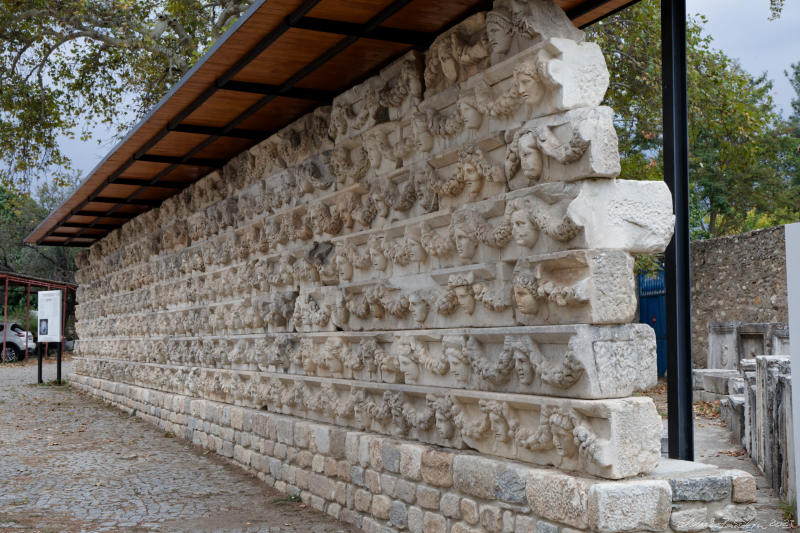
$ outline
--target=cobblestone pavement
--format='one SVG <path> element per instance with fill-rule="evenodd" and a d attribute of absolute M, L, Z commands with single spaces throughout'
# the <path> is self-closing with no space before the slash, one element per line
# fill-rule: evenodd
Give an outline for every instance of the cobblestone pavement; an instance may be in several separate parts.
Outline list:
<path fill-rule="evenodd" d="M 99 532 L 104 531 L 215 532 L 324 533 L 352 531 L 345 525 L 298 503 L 287 501 L 283 495 L 217 457 L 167 435 L 156 428 L 63 386 L 36 386 L 36 364 L 0 366 L 0 532 Z M 45 366 L 45 381 L 55 378 L 55 364 Z M 64 365 L 63 375 L 68 376 L 71 370 L 69 362 Z"/>

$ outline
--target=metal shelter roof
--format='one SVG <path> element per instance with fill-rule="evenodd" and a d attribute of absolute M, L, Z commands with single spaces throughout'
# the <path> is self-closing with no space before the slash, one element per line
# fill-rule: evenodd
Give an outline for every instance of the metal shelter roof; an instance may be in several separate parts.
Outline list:
<path fill-rule="evenodd" d="M 358 2 L 335 0 L 257 0 L 250 8 L 126 137 L 94 168 L 77 190 L 27 237 L 24 242 L 60 246 L 89 246 L 136 216 L 151 209 L 236 156 L 321 105 L 329 104 L 333 97 L 370 76 L 411 49 L 425 50 L 437 35 L 476 11 L 492 9 L 490 0 L 367 0 Z M 639 0 L 555 0 L 578 27 L 583 27 Z"/>

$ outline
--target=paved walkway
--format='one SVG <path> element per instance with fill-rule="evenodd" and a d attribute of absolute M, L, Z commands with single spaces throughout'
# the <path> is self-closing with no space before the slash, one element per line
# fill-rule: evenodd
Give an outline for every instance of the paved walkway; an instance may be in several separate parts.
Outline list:
<path fill-rule="evenodd" d="M 64 387 L 36 386 L 36 369 L 34 365 L 0 365 L 0 532 L 98 532 L 107 531 L 210 532 L 329 533 L 352 530 L 331 518 L 293 502 L 237 468 L 165 434 L 156 428 Z M 55 379 L 55 365 L 46 365 L 45 380 Z M 62 375 L 68 376 L 72 368 L 66 363 Z"/>

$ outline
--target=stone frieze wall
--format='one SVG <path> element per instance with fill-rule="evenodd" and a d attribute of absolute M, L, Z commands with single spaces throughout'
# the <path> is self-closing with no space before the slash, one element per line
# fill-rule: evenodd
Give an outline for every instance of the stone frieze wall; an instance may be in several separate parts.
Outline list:
<path fill-rule="evenodd" d="M 78 257 L 78 376 L 260 410 L 347 428 L 617 480 L 652 471 L 659 461 L 661 421 L 651 400 L 632 395 L 655 381 L 655 339 L 651 329 L 631 323 L 636 308 L 633 271 L 634 254 L 663 251 L 671 237 L 674 222 L 669 192 L 663 183 L 621 180 L 613 111 L 601 105 L 609 79 L 602 53 L 550 1 L 497 2 L 491 11 L 473 15 L 437 38 L 426 53 L 410 52 L 372 78 L 336 97 L 331 107 L 321 107 L 111 234 Z"/>

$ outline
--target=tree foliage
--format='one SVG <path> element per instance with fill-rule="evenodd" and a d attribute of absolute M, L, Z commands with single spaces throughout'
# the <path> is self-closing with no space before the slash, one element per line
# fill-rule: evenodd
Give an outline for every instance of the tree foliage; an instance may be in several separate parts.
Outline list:
<path fill-rule="evenodd" d="M 711 47 L 711 37 L 703 31 L 704 17 L 694 17 L 687 22 L 687 72 L 692 226 L 695 238 L 715 237 L 797 219 L 797 194 L 800 169 L 791 158 L 792 134 L 775 109 L 770 92 L 772 84 L 765 75 L 753 76 L 722 52 Z M 611 85 L 605 101 L 615 110 L 622 162 L 622 178 L 656 180 L 663 177 L 660 24 L 659 2 L 646 0 L 592 26 L 589 37 L 598 42 L 605 53 L 611 75 Z"/>
<path fill-rule="evenodd" d="M 0 182 L 11 189 L 27 190 L 34 179 L 47 174 L 59 181 L 71 176 L 70 162 L 58 145 L 59 136 L 88 138 L 93 127 L 100 123 L 110 124 L 124 131 L 162 97 L 205 51 L 251 4 L 253 0 L 0 0 L 0 152 L 2 159 Z"/>
<path fill-rule="evenodd" d="M 37 202 L 29 195 L 12 190 L 0 184 L 0 270 L 62 281 L 72 281 L 74 277 L 74 262 L 75 248 L 40 246 L 22 243 L 23 239 L 43 220 L 52 209 L 61 203 L 67 189 L 53 184 L 46 184 L 41 187 L 37 195 L 45 201 Z"/>

